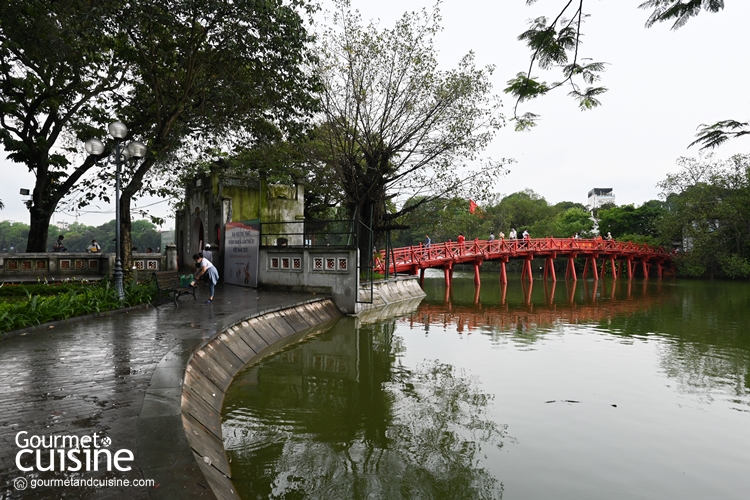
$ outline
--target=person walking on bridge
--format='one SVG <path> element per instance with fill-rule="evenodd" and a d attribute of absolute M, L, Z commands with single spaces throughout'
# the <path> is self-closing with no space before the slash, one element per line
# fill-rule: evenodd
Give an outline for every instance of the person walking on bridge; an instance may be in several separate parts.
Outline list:
<path fill-rule="evenodd" d="M 457 241 L 459 252 L 459 253 L 463 253 L 463 251 L 465 243 L 465 238 L 462 232 L 458 234 Z"/>

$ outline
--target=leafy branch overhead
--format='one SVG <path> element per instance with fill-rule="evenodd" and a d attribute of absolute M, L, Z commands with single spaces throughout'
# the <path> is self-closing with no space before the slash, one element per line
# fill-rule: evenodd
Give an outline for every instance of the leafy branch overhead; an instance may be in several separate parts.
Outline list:
<path fill-rule="evenodd" d="M 508 82 L 505 92 L 515 98 L 512 118 L 518 131 L 527 130 L 535 126 L 539 116 L 531 112 L 520 112 L 519 108 L 522 103 L 545 95 L 562 86 L 569 87 L 568 95 L 574 99 L 582 111 L 601 106 L 600 96 L 607 91 L 606 87 L 597 84 L 606 65 L 581 56 L 582 28 L 589 15 L 585 9 L 588 5 L 585 0 L 562 0 L 554 17 L 538 17 L 530 21 L 528 29 L 519 35 L 518 39 L 526 44 L 530 51 L 530 61 L 527 70 L 519 73 Z M 652 11 L 645 24 L 649 27 L 661 22 L 671 22 L 673 31 L 684 26 L 690 18 L 696 16 L 703 11 L 714 13 L 724 9 L 724 0 L 649 0 L 640 4 L 639 8 Z M 716 146 L 729 139 L 750 133 L 750 125 L 726 119 L 713 125 L 703 125 L 699 130 L 695 144 L 702 144 L 703 148 Z M 549 83 L 542 81 L 539 72 L 560 74 L 560 81 Z M 538 0 L 526 0 L 527 5 L 535 4 Z"/>
<path fill-rule="evenodd" d="M 605 87 L 595 85 L 604 69 L 605 63 L 581 57 L 579 53 L 582 33 L 581 29 L 583 22 L 588 16 L 584 14 L 584 1 L 580 0 L 576 8 L 571 8 L 573 1 L 569 0 L 555 18 L 539 17 L 531 21 L 529 28 L 517 38 L 526 43 L 531 52 L 530 64 L 527 70 L 518 74 L 508 82 L 505 92 L 515 97 L 514 116 L 516 123 L 516 130 L 525 130 L 534 126 L 538 116 L 532 113 L 519 114 L 518 110 L 520 103 L 542 96 L 559 87 L 566 86 L 570 88 L 569 95 L 578 101 L 578 105 L 582 110 L 594 108 L 601 104 L 597 97 L 607 91 Z M 538 76 L 534 75 L 535 68 L 544 71 L 558 70 L 562 77 L 561 81 L 550 83 L 540 81 Z"/>

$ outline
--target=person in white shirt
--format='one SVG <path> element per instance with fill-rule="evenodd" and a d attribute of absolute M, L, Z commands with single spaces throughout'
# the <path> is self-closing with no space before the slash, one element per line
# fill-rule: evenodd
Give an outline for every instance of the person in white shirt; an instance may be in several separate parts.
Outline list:
<path fill-rule="evenodd" d="M 214 296 L 215 286 L 219 278 L 218 270 L 212 263 L 201 254 L 194 254 L 193 257 L 199 270 L 191 283 L 191 286 L 195 286 L 197 280 L 206 273 L 208 279 L 210 296 L 206 303 L 212 303 L 213 298 Z"/>

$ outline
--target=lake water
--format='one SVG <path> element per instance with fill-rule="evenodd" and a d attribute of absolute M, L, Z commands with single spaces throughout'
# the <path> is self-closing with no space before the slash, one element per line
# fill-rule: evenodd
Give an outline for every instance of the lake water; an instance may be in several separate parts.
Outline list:
<path fill-rule="evenodd" d="M 229 389 L 225 403 L 223 432 L 241 498 L 407 499 L 747 499 L 750 490 L 750 284 L 700 281 L 590 281 L 522 284 L 516 276 L 503 288 L 492 273 L 486 274 L 477 294 L 470 274 L 456 273 L 450 293 L 446 293 L 442 277 L 425 279 L 426 299 L 412 316 L 359 327 L 353 318 L 343 318 L 328 330 L 244 370 Z"/>

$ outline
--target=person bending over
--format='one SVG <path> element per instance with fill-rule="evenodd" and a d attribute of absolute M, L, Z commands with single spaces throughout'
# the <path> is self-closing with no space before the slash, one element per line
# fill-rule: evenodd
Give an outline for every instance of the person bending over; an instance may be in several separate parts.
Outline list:
<path fill-rule="evenodd" d="M 206 303 L 211 303 L 214 296 L 215 286 L 218 280 L 219 276 L 217 268 L 207 259 L 203 257 L 202 253 L 195 253 L 193 257 L 199 270 L 191 283 L 191 286 L 195 286 L 197 280 L 206 273 L 208 279 L 210 296 Z"/>

